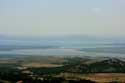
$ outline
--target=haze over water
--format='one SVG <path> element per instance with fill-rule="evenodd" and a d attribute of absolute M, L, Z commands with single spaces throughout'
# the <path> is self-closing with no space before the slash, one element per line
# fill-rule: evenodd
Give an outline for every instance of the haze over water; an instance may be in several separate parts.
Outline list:
<path fill-rule="evenodd" d="M 1 55 L 5 54 L 7 55 L 11 54 L 24 55 L 54 55 L 61 56 L 65 55 L 70 56 L 118 56 L 124 57 L 125 51 L 124 43 L 125 43 L 125 9 L 125 1 L 123 0 L 60 0 L 62 1 L 56 0 L 0 0 L 0 53 Z"/>

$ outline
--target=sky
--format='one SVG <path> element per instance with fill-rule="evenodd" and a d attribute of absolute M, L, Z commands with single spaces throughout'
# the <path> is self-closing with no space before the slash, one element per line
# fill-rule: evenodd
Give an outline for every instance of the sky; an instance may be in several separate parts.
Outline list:
<path fill-rule="evenodd" d="M 98 36 L 105 37 L 112 36 L 112 37 L 116 36 L 120 37 L 123 36 L 124 38 L 125 34 L 125 0 L 0 0 L 0 34 L 4 35 L 8 35 L 26 37 L 37 37 L 55 35 L 81 35 Z"/>

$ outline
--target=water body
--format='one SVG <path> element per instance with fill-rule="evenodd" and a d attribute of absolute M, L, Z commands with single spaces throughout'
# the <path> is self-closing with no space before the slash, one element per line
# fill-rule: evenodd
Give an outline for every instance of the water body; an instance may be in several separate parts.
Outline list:
<path fill-rule="evenodd" d="M 9 47 L 6 46 L 6 48 L 10 48 L 9 50 L 7 49 L 5 49 L 5 47 L 0 47 L 0 55 L 29 55 L 38 56 L 36 55 L 43 56 L 97 56 L 102 57 L 100 56 L 104 57 L 102 56 L 108 57 L 106 56 L 111 57 L 125 57 L 125 45 L 117 44 L 92 44 L 94 45 L 88 44 L 89 45 L 83 44 L 85 45 L 69 45 L 57 47 L 56 46 L 52 47 L 50 46 L 44 47 L 46 46 L 42 47 L 42 45 L 40 48 L 40 45 L 37 49 L 37 46 L 33 47 L 32 45 L 31 48 L 29 47 L 26 48 L 26 45 L 23 49 L 23 45 L 22 47 L 14 46 L 16 47 L 12 46 L 13 47 L 9 46 Z M 12 50 L 10 49 L 12 48 Z"/>

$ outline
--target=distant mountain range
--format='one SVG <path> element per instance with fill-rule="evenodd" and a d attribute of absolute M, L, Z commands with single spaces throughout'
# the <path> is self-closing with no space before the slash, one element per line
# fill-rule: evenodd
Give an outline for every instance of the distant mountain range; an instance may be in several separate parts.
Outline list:
<path fill-rule="evenodd" d="M 31 45 L 35 44 L 33 45 L 46 45 L 44 44 L 48 45 L 52 44 L 54 45 L 58 45 L 63 44 L 61 45 L 65 44 L 63 45 L 74 44 L 98 44 L 103 43 L 104 45 L 104 43 L 108 44 L 106 43 L 111 44 L 121 44 L 125 43 L 125 38 L 119 37 L 113 37 L 115 38 L 111 37 L 97 37 L 91 36 L 81 35 L 65 36 L 56 36 L 40 37 L 17 37 L 2 35 L 0 35 L 0 44 L 18 44 L 16 45 L 20 44 L 27 45 L 27 44 Z"/>

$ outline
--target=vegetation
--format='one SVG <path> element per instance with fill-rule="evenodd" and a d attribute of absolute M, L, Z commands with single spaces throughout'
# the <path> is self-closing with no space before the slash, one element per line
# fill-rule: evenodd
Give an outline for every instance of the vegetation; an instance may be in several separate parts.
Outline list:
<path fill-rule="evenodd" d="M 33 72 L 38 75 L 46 75 L 57 74 L 63 71 L 65 69 L 62 67 L 51 67 L 53 68 L 45 67 L 40 67 L 36 68 L 29 68 L 27 69 Z"/>
<path fill-rule="evenodd" d="M 90 59 L 86 59 L 80 58 L 74 57 L 76 58 L 65 58 L 65 62 L 62 62 L 62 65 L 64 66 L 56 67 L 27 67 L 23 69 L 23 66 L 21 65 L 22 61 L 24 65 L 23 59 L 19 64 L 20 59 L 17 63 L 0 63 L 0 83 L 15 83 L 20 80 L 24 81 L 22 82 L 25 83 L 96 83 L 92 81 L 89 81 L 92 79 L 86 80 L 88 78 L 79 78 L 79 74 L 82 74 L 86 76 L 90 74 L 101 73 L 125 73 L 125 62 L 119 59 L 107 59 L 90 63 L 86 63 L 87 61 L 91 61 Z M 64 75 L 66 72 L 69 77 L 71 73 L 73 77 L 73 75 L 77 78 L 74 78 L 70 79 L 64 76 L 61 76 L 62 72 Z M 117 83 L 117 81 L 113 80 L 111 81 L 114 81 L 110 83 Z M 25 71 L 31 71 L 27 73 L 22 72 Z M 19 67 L 22 67 L 22 69 L 17 68 Z M 94 77 L 98 76 L 97 77 L 101 75 L 94 75 L 96 76 Z M 122 75 L 121 75 L 122 77 L 124 76 Z M 105 74 L 100 74 L 103 75 Z M 54 62 L 53 64 L 55 64 Z M 47 60 L 48 62 L 48 59 Z M 106 78 L 106 75 L 105 76 Z"/>

